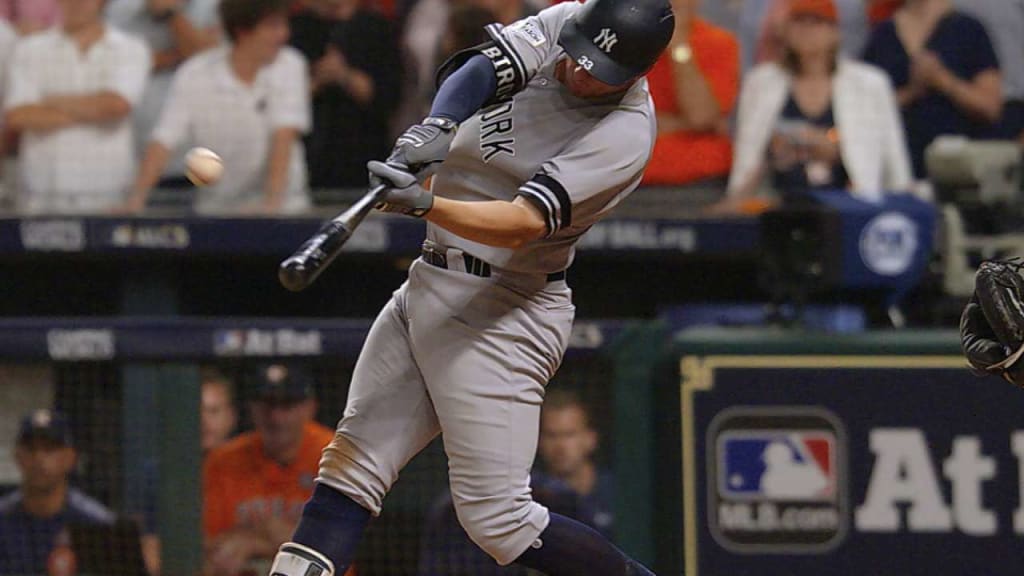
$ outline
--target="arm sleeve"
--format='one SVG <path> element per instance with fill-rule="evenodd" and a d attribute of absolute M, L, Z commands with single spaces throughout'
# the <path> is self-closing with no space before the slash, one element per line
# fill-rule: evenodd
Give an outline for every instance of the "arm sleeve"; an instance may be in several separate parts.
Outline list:
<path fill-rule="evenodd" d="M 651 153 L 654 130 L 649 118 L 636 111 L 621 110 L 612 113 L 588 133 L 571 144 L 556 157 L 544 163 L 540 171 L 520 187 L 517 193 L 538 208 L 546 220 L 548 237 L 566 229 L 581 231 L 590 227 L 638 185 Z"/>
<path fill-rule="evenodd" d="M 498 84 L 495 96 L 484 105 L 487 106 L 507 101 L 524 88 L 544 63 L 553 50 L 558 50 L 557 40 L 566 20 L 580 6 L 574 2 L 568 2 L 545 9 L 535 16 L 531 16 L 504 27 L 499 24 L 487 25 L 486 31 L 491 40 L 478 46 L 456 53 L 439 68 L 436 80 L 437 86 L 475 54 L 482 54 L 488 58 L 494 69 Z"/>
<path fill-rule="evenodd" d="M 488 59 L 479 53 L 472 57 L 444 81 L 434 99 L 431 109 L 430 115 L 436 117 L 445 117 L 460 123 L 474 115 L 488 101 L 496 94 L 497 82 Z"/>
<path fill-rule="evenodd" d="M 280 66 L 275 75 L 275 88 L 273 96 L 270 101 L 269 114 L 271 124 L 275 129 L 286 128 L 296 129 L 301 133 L 307 133 L 311 125 L 311 103 L 309 97 L 309 77 L 308 66 L 303 58 L 293 49 L 289 48 L 279 56 L 283 60 L 274 65 Z"/>

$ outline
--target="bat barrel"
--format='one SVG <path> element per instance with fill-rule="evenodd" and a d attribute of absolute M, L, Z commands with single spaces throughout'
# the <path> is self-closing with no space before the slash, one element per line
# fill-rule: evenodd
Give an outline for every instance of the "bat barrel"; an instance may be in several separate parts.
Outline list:
<path fill-rule="evenodd" d="M 303 290 L 311 284 L 313 275 L 310 272 L 309 268 L 299 260 L 290 258 L 282 263 L 279 268 L 278 274 L 280 283 L 288 290 L 294 292 L 298 292 Z"/>
<path fill-rule="evenodd" d="M 288 290 L 296 292 L 306 289 L 338 254 L 353 232 L 369 212 L 380 200 L 387 187 L 379 184 L 344 212 L 322 226 L 320 230 L 289 257 L 280 264 L 278 274 L 280 283 Z"/>
<path fill-rule="evenodd" d="M 293 291 L 300 291 L 309 286 L 337 254 L 351 235 L 351 229 L 342 222 L 336 220 L 332 220 L 322 227 L 320 231 L 306 242 L 290 257 L 282 262 L 279 268 L 279 280 L 286 289 Z"/>

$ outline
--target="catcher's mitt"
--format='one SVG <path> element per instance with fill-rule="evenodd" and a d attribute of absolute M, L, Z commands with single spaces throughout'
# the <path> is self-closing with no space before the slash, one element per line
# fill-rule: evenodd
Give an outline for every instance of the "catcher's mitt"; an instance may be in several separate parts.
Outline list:
<path fill-rule="evenodd" d="M 1024 353 L 1024 278 L 1019 274 L 1024 262 L 1016 259 L 1008 261 L 986 261 L 980 266 L 975 279 L 975 292 L 962 314 L 960 325 L 961 343 L 966 358 L 975 369 L 984 373 L 1000 375 L 1009 382 L 1024 387 L 1024 362 L 1019 362 Z"/>

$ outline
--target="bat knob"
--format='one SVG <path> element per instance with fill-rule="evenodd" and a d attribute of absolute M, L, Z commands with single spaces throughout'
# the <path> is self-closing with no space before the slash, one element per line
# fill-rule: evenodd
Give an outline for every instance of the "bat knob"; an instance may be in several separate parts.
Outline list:
<path fill-rule="evenodd" d="M 301 262 L 294 259 L 288 259 L 280 265 L 278 274 L 279 280 L 283 287 L 292 292 L 298 292 L 304 290 L 309 284 L 309 277 L 307 269 Z"/>

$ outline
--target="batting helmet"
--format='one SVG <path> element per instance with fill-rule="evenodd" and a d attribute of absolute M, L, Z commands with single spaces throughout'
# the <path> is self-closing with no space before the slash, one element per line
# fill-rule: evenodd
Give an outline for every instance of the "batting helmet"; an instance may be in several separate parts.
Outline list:
<path fill-rule="evenodd" d="M 610 85 L 623 84 L 649 70 L 669 43 L 674 31 L 674 17 L 669 0 L 587 0 L 564 26 L 559 36 L 558 43 L 577 63 L 598 80 Z"/>

